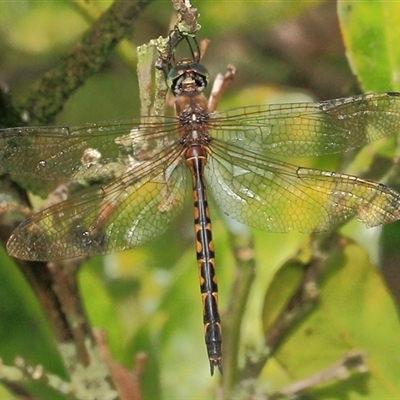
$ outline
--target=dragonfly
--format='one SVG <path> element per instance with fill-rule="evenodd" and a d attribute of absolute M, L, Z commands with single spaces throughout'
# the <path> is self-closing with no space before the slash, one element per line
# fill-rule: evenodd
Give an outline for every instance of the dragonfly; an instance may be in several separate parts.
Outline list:
<path fill-rule="evenodd" d="M 306 233 L 325 231 L 354 217 L 369 227 L 386 224 L 400 219 L 400 194 L 383 184 L 341 173 L 298 166 L 288 162 L 290 157 L 311 157 L 346 152 L 397 132 L 400 125 L 400 92 L 365 94 L 326 101 L 250 106 L 224 111 L 210 110 L 203 92 L 209 81 L 207 69 L 196 59 L 185 59 L 170 69 L 167 82 L 175 98 L 175 115 L 159 117 L 156 121 L 152 116 L 74 126 L 9 128 L 0 130 L 0 172 L 25 180 L 30 178 L 58 187 L 68 183 L 63 200 L 39 211 L 23 222 L 14 230 L 7 244 L 8 253 L 15 258 L 37 261 L 53 261 L 121 251 L 142 245 L 165 232 L 167 225 L 183 210 L 188 177 L 192 186 L 196 253 L 200 280 L 205 338 L 211 376 L 217 368 L 222 374 L 222 335 L 211 221 L 207 197 L 211 193 L 222 212 L 240 222 L 265 231 L 282 233 L 294 230 Z"/>

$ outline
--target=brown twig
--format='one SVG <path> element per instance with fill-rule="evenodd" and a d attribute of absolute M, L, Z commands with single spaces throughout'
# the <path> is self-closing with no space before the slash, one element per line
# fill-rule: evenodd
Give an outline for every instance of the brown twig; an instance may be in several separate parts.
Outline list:
<path fill-rule="evenodd" d="M 106 342 L 106 337 L 104 333 L 99 331 L 95 331 L 95 336 L 98 346 L 107 365 L 110 370 L 121 400 L 141 400 L 142 396 L 140 386 L 140 379 L 145 367 L 146 355 L 141 353 L 136 355 L 135 360 L 135 366 L 133 371 L 129 371 L 120 364 L 113 360 Z"/>
<path fill-rule="evenodd" d="M 236 73 L 236 68 L 232 65 L 228 65 L 225 75 L 219 74 L 215 78 L 209 99 L 208 105 L 210 113 L 216 110 L 219 103 L 223 95 L 226 91 L 233 81 Z"/>

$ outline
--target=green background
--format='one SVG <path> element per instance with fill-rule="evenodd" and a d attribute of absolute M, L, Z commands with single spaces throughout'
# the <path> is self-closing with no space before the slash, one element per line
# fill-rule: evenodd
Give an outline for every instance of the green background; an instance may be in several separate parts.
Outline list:
<path fill-rule="evenodd" d="M 255 104 L 335 98 L 365 92 L 399 90 L 399 3 L 378 1 L 302 2 L 274 1 L 258 2 L 198 1 L 192 3 L 200 12 L 199 22 L 202 26 L 197 38 L 209 38 L 211 42 L 203 61 L 213 77 L 231 62 L 239 69 L 237 77 L 224 99 L 219 109 Z M 144 351 L 148 357 L 142 383 L 143 399 L 217 399 L 218 376 L 210 378 L 201 322 L 202 314 L 194 247 L 191 205 L 189 199 L 185 210 L 164 235 L 144 247 L 88 261 L 80 272 L 81 289 L 88 315 L 93 325 L 106 331 L 113 357 L 130 369 L 136 351 Z M 379 229 L 367 230 L 353 220 L 341 230 L 349 239 L 342 252 L 332 255 L 327 273 L 323 278 L 318 306 L 294 329 L 254 383 L 253 390 L 263 396 L 326 368 L 354 349 L 367 351 L 368 372 L 315 387 L 307 393 L 308 399 L 400 399 L 400 328 L 396 303 L 396 254 L 400 235 L 399 224 L 395 223 L 383 231 Z M 57 63 L 58 58 L 70 49 L 90 24 L 73 1 L 19 1 L 0 3 L 0 79 L 7 84 L 14 98 L 23 98 L 35 80 Z M 69 98 L 55 123 L 75 125 L 79 123 L 138 116 L 139 105 L 135 69 L 135 46 L 167 33 L 172 11 L 169 1 L 154 1 L 139 20 L 130 49 L 115 53 L 105 68 Z M 297 256 L 309 252 L 309 236 L 294 233 L 282 235 L 253 231 L 255 243 L 256 277 L 243 318 L 239 362 L 243 361 L 246 352 L 262 353 L 262 328 L 270 324 L 302 275 Z M 12 364 L 15 356 L 21 356 L 33 365 L 42 364 L 50 371 L 61 374 L 62 370 L 50 330 L 29 288 L 2 248 L 0 255 L 0 355 L 5 364 Z M 234 261 L 228 239 L 226 223 L 212 202 L 212 212 L 222 313 L 226 309 L 234 274 Z M 355 173 L 367 169 L 371 155 L 378 151 L 386 154 L 385 143 L 368 146 L 347 169 Z M 335 168 L 343 163 L 339 157 L 325 160 L 305 160 L 304 164 L 322 168 Z M 91 13 L 106 8 L 108 2 L 92 2 Z M 13 399 L 4 389 L 0 399 Z M 385 279 L 390 282 L 394 292 L 394 297 L 385 284 Z M 39 398 L 57 398 L 40 391 Z"/>

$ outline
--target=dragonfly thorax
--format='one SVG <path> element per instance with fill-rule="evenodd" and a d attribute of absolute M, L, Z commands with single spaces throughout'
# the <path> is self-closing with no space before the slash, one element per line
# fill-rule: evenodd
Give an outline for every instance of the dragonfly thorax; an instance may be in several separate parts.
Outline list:
<path fill-rule="evenodd" d="M 181 143 L 186 147 L 194 145 L 202 145 L 207 146 L 210 141 L 210 137 L 208 131 L 209 114 L 208 109 L 207 100 L 202 93 L 196 92 L 184 92 L 176 98 L 175 107 L 176 115 L 178 116 L 181 129 Z"/>
<path fill-rule="evenodd" d="M 208 82 L 209 75 L 207 69 L 202 65 L 190 60 L 183 60 L 174 68 L 169 72 L 167 80 L 171 91 L 176 95 L 175 106 L 175 111 L 178 118 L 181 129 L 181 142 L 186 148 L 195 145 L 207 145 L 210 140 L 207 130 L 207 124 L 209 120 L 208 101 L 202 93 Z"/>

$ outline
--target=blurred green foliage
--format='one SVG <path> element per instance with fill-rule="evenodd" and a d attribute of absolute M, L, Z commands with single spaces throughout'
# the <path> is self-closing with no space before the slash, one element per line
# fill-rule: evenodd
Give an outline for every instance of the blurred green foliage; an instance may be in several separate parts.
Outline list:
<path fill-rule="evenodd" d="M 144 351 L 148 357 L 143 381 L 144 399 L 214 399 L 219 377 L 210 378 L 201 322 L 202 314 L 194 249 L 191 205 L 184 212 L 165 234 L 146 246 L 122 253 L 88 261 L 80 273 L 82 294 L 92 325 L 106 330 L 113 357 L 129 368 L 137 351 Z M 351 94 L 357 85 L 347 65 L 338 30 L 334 26 L 336 15 L 333 3 L 313 2 L 232 2 L 200 0 L 194 3 L 201 15 L 199 38 L 207 37 L 212 40 L 204 59 L 213 77 L 230 62 L 238 66 L 239 74 L 221 108 L 269 102 L 293 101 Z M 369 373 L 314 389 L 308 397 L 318 399 L 400 399 L 400 329 L 395 305 L 378 272 L 368 257 L 379 252 L 376 244 L 379 230 L 368 232 L 351 222 L 344 232 L 360 244 L 351 241 L 342 253 L 334 256 L 321 290 L 321 299 L 317 308 L 289 337 L 258 380 L 259 388 L 271 391 L 325 368 L 352 349 L 364 349 L 369 355 Z M 12 95 L 21 98 L 26 94 L 33 81 L 52 66 L 72 46 L 90 23 L 90 16 L 68 1 L 0 2 L 0 79 L 8 85 Z M 394 79 L 397 68 L 396 44 L 400 38 L 397 22 L 387 22 L 399 15 L 381 2 L 338 2 L 346 50 L 353 70 L 365 90 L 396 90 L 399 84 Z M 20 355 L 33 364 L 41 363 L 52 372 L 63 373 L 52 342 L 51 333 L 27 286 L 3 250 L 0 254 L 0 354 L 5 363 L 11 364 L 14 356 Z M 254 231 L 257 268 L 257 275 L 248 304 L 242 330 L 241 361 L 246 349 L 258 349 L 262 340 L 262 324 L 268 324 L 291 291 L 278 288 L 290 288 L 297 276 L 295 271 L 279 270 L 287 260 L 308 246 L 308 236 L 296 234 L 279 235 Z M 66 103 L 56 122 L 60 124 L 73 124 L 138 115 L 139 106 L 135 73 L 116 53 L 102 72 L 88 80 Z M 228 242 L 225 224 L 218 214 L 217 207 L 212 207 L 221 307 L 225 307 L 233 277 L 234 260 Z M 139 21 L 134 40 L 136 46 L 167 33 L 172 12 L 170 2 L 155 0 Z M 302 162 L 322 168 L 335 167 L 341 163 L 337 158 Z M 93 2 L 92 15 L 106 8 L 107 2 Z M 312 43 L 306 33 L 312 28 L 322 32 Z M 0 392 L 0 399 L 14 398 Z"/>

